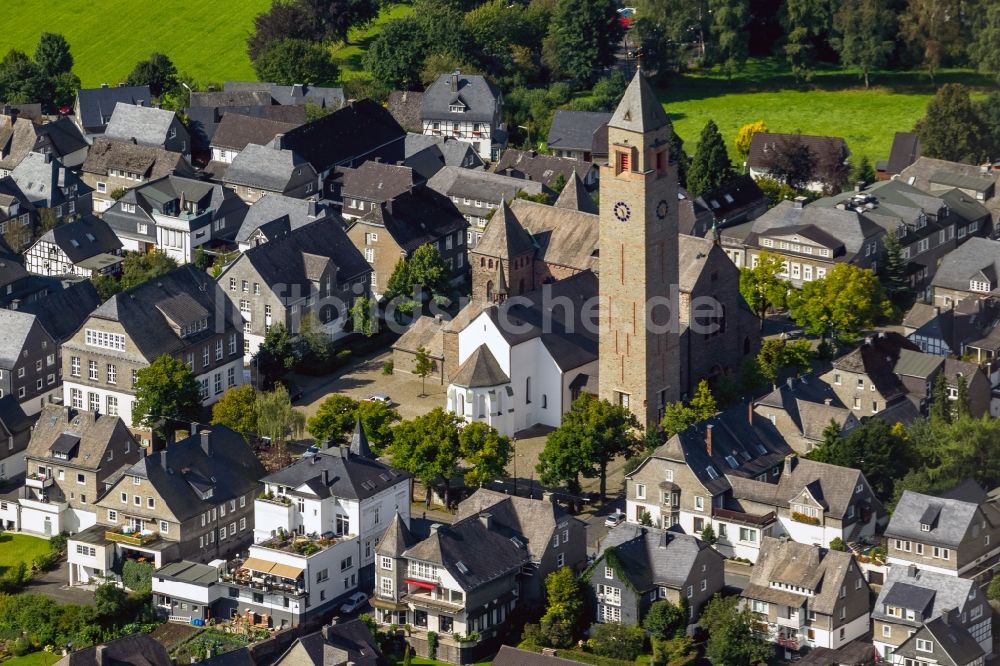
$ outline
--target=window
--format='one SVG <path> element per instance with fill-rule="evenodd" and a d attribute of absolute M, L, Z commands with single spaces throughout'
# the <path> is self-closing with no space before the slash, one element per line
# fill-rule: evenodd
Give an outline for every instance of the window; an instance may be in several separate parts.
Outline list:
<path fill-rule="evenodd" d="M 380 596 L 384 596 L 391 597 L 393 594 L 393 578 L 385 576 L 387 577 L 380 577 L 379 592 Z"/>
<path fill-rule="evenodd" d="M 107 512 L 107 519 L 111 522 L 117 522 L 117 512 L 118 511 L 109 509 Z"/>
<path fill-rule="evenodd" d="M 230 291 L 236 291 L 237 289 L 237 282 L 236 278 L 231 277 L 229 280 L 229 285 Z"/>
<path fill-rule="evenodd" d="M 700 511 L 704 511 L 704 498 L 700 496 L 697 496 L 694 498 L 695 502 L 695 509 Z"/>
<path fill-rule="evenodd" d="M 222 360 L 224 353 L 224 343 L 221 338 L 216 341 L 215 360 Z"/>
<path fill-rule="evenodd" d="M 559 553 L 557 556 L 557 567 L 561 567 L 564 566 L 565 562 L 565 553 Z"/>
<path fill-rule="evenodd" d="M 636 499 L 646 499 L 646 486 L 643 484 L 636 484 L 635 488 L 636 492 Z"/>
<path fill-rule="evenodd" d="M 923 652 L 933 652 L 933 643 L 925 639 L 919 639 L 919 637 L 916 641 L 916 650 Z"/>
<path fill-rule="evenodd" d="M 381 556 L 380 559 L 380 567 L 385 570 L 389 571 L 393 570 L 393 561 L 391 557 Z"/>
<path fill-rule="evenodd" d="M 117 375 L 116 366 L 110 363 L 106 365 L 107 384 L 116 384 L 117 379 Z"/>
<path fill-rule="evenodd" d="M 118 400 L 116 396 L 108 395 L 106 398 L 106 413 L 110 416 L 116 416 L 119 414 L 118 409 Z"/>
<path fill-rule="evenodd" d="M 891 636 L 891 626 L 887 624 L 883 624 L 882 627 L 882 636 L 886 638 L 890 638 Z"/>
<path fill-rule="evenodd" d="M 71 356 L 71 376 L 76 377 L 80 377 L 80 369 L 81 367 L 80 358 L 76 356 Z"/>
<path fill-rule="evenodd" d="M 166 521 L 161 520 L 160 522 L 159 520 L 159 528 L 161 533 L 166 535 L 169 531 L 169 523 Z"/>
<path fill-rule="evenodd" d="M 739 537 L 740 541 L 745 542 L 752 543 L 756 543 L 757 539 L 757 530 L 751 529 L 744 527 L 740 527 Z"/>
<path fill-rule="evenodd" d="M 370 263 L 374 263 L 375 259 L 375 250 L 372 248 L 365 248 L 365 257 L 366 261 Z"/>
<path fill-rule="evenodd" d="M 120 351 L 125 351 L 125 335 L 112 333 L 90 329 L 85 329 L 85 345 Z"/>
<path fill-rule="evenodd" d="M 98 366 L 97 361 L 91 359 L 88 363 L 88 376 L 90 380 L 94 381 L 98 381 Z"/>
<path fill-rule="evenodd" d="M 614 579 L 614 573 L 612 568 L 607 566 L 605 566 L 604 578 L 609 579 Z"/>

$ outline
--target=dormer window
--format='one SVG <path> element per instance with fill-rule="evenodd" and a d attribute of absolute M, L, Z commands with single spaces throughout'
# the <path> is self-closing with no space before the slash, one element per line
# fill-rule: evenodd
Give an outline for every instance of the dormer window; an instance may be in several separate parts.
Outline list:
<path fill-rule="evenodd" d="M 455 113 L 463 113 L 466 108 L 464 105 L 458 104 L 453 104 L 449 106 L 450 112 Z"/>
<path fill-rule="evenodd" d="M 980 292 L 987 293 L 991 290 L 991 286 L 989 282 L 977 280 L 970 280 L 970 290 Z"/>
<path fill-rule="evenodd" d="M 931 530 L 931 525 L 926 523 L 921 523 L 920 527 L 922 532 L 930 532 Z"/>

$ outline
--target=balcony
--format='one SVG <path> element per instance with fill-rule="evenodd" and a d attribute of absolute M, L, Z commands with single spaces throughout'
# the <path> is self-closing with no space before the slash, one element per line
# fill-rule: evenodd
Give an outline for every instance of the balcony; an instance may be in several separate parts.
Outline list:
<path fill-rule="evenodd" d="M 786 617 L 782 617 L 780 616 L 776 618 L 776 624 L 782 627 L 798 629 L 801 625 L 801 615 L 798 613 L 793 613 Z"/>
<path fill-rule="evenodd" d="M 53 486 L 54 480 L 51 476 L 36 473 L 27 476 L 25 479 L 25 485 L 32 488 L 43 489 Z"/>
<path fill-rule="evenodd" d="M 791 518 L 793 521 L 815 526 L 821 525 L 821 518 L 810 516 L 805 514 L 793 511 L 791 514 Z"/>
<path fill-rule="evenodd" d="M 258 501 L 284 506 L 288 506 L 291 504 L 291 500 L 285 495 L 276 495 L 273 493 L 261 493 L 257 498 Z"/>
<path fill-rule="evenodd" d="M 765 526 L 776 521 L 776 515 L 773 511 L 763 515 L 752 514 L 739 511 L 713 507 L 712 510 L 712 516 L 722 521 L 727 522 L 755 526 Z"/>
<path fill-rule="evenodd" d="M 794 651 L 798 651 L 800 647 L 799 641 L 797 639 L 787 638 L 778 638 L 775 642 L 780 646 L 786 649 Z"/>
<path fill-rule="evenodd" d="M 462 610 L 465 607 L 464 600 L 460 602 L 447 599 L 441 598 L 440 594 L 434 596 L 424 591 L 410 592 L 402 597 L 401 601 L 412 603 L 419 606 L 425 606 L 436 607 L 452 613 Z"/>
<path fill-rule="evenodd" d="M 140 532 L 136 531 L 132 531 L 127 527 L 116 529 L 110 529 L 105 531 L 105 539 L 109 541 L 120 543 L 127 545 L 141 547 L 157 541 L 161 537 L 157 532 L 147 531 Z"/>
<path fill-rule="evenodd" d="M 321 536 L 315 534 L 301 535 L 280 530 L 278 535 L 254 545 L 255 546 L 308 557 L 324 550 L 344 540 L 334 536 L 332 532 L 328 532 Z"/>
<path fill-rule="evenodd" d="M 241 560 L 234 560 L 233 568 L 221 572 L 219 578 L 221 582 L 236 586 L 243 587 L 257 592 L 299 596 L 304 596 L 308 593 L 303 581 L 288 579 L 280 575 L 264 574 L 243 567 Z"/>

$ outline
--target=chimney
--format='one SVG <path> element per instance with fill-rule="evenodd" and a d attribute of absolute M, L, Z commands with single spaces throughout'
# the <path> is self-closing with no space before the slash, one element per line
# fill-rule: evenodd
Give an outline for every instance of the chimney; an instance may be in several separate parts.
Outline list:
<path fill-rule="evenodd" d="M 910 578 L 916 578 L 918 570 L 916 564 L 910 564 L 907 568 L 907 576 Z"/>
<path fill-rule="evenodd" d="M 329 486 L 330 484 L 329 473 L 329 469 L 323 469 L 322 474 L 322 481 L 324 486 Z"/>
<path fill-rule="evenodd" d="M 479 513 L 479 519 L 480 521 L 486 529 L 491 529 L 492 523 L 492 515 L 489 513 Z"/>
<path fill-rule="evenodd" d="M 108 659 L 106 653 L 106 646 L 102 644 L 95 646 L 95 653 L 94 662 L 96 666 L 106 666 Z"/>
<path fill-rule="evenodd" d="M 797 463 L 797 455 L 793 453 L 789 454 L 785 457 L 783 475 L 790 476 L 795 467 Z"/>
<path fill-rule="evenodd" d="M 139 448 L 139 453 L 140 459 L 146 457 L 147 453 L 146 448 L 141 446 Z"/>
<path fill-rule="evenodd" d="M 434 535 L 438 531 L 442 524 L 438 523 L 434 523 L 430 525 L 430 534 Z"/>
<path fill-rule="evenodd" d="M 317 203 L 315 199 L 307 199 L 307 213 L 309 217 L 316 217 L 317 213 Z"/>
<path fill-rule="evenodd" d="M 277 133 L 274 138 L 273 142 L 273 146 L 275 150 L 282 150 L 284 145 L 284 133 Z"/>
<path fill-rule="evenodd" d="M 106 89 L 109 87 L 107 83 L 102 83 L 101 86 L 102 89 Z"/>
<path fill-rule="evenodd" d="M 42 155 L 43 155 L 44 163 L 47 164 L 51 163 L 51 158 L 52 160 L 51 154 L 48 152 L 43 152 Z"/>
<path fill-rule="evenodd" d="M 939 316 L 941 312 L 941 310 L 940 306 L 934 306 L 933 311 L 934 309 L 935 316 Z"/>
<path fill-rule="evenodd" d="M 458 83 L 460 72 L 460 70 L 455 70 L 451 76 L 451 92 L 458 92 Z"/>
<path fill-rule="evenodd" d="M 950 610 L 946 610 L 941 614 L 941 618 L 944 625 L 947 626 L 949 625 L 949 616 L 951 611 Z"/>
<path fill-rule="evenodd" d="M 166 448 L 160 450 L 160 465 L 163 469 L 167 470 L 167 452 Z"/>
<path fill-rule="evenodd" d="M 705 438 L 706 452 L 711 457 L 713 452 L 712 441 L 712 434 L 714 426 L 711 423 L 706 426 Z"/>
<path fill-rule="evenodd" d="M 752 426 L 754 422 L 754 405 L 752 401 L 748 401 L 748 423 Z"/>
<path fill-rule="evenodd" d="M 211 457 L 212 453 L 211 440 L 211 430 L 207 429 L 200 432 L 200 441 L 201 447 L 206 456 Z"/>
<path fill-rule="evenodd" d="M 832 398 L 826 397 L 828 398 L 824 398 L 824 405 L 826 406 L 830 406 L 832 403 Z"/>
<path fill-rule="evenodd" d="M 859 193 L 864 189 L 865 183 L 865 182 L 860 180 L 855 182 L 854 192 Z"/>
<path fill-rule="evenodd" d="M 806 201 L 806 198 L 802 196 L 798 196 L 793 199 L 793 208 L 799 209 L 803 208 Z"/>

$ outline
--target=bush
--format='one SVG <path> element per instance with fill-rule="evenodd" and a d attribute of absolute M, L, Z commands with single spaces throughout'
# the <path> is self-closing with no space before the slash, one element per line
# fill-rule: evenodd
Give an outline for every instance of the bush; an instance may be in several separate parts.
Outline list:
<path fill-rule="evenodd" d="M 50 538 L 49 542 L 50 550 L 55 553 L 62 554 L 65 552 L 68 540 L 68 536 L 65 532 Z"/>
<path fill-rule="evenodd" d="M 137 592 L 149 592 L 151 589 L 151 581 L 153 568 L 152 565 L 134 560 L 128 560 L 123 564 L 122 571 L 122 582 L 128 589 Z"/>
<path fill-rule="evenodd" d="M 988 588 L 987 592 L 987 596 L 989 600 L 993 601 L 1000 600 L 1000 576 L 995 576 L 991 581 Z"/>
<path fill-rule="evenodd" d="M 387 376 L 393 374 L 394 370 L 394 360 L 388 360 L 383 363 L 382 368 L 382 374 Z"/>
<path fill-rule="evenodd" d="M 25 586 L 30 579 L 30 575 L 25 562 L 21 561 L 6 570 L 0 579 L 0 592 L 11 594 L 18 592 Z"/>
<path fill-rule="evenodd" d="M 682 637 L 686 630 L 688 615 L 685 608 L 686 604 L 679 606 L 667 600 L 663 600 L 652 603 L 641 626 L 654 638 L 667 639 Z"/>
<path fill-rule="evenodd" d="M 51 552 L 36 557 L 33 561 L 33 568 L 41 571 L 50 571 L 56 566 L 61 556 L 60 551 L 49 551 Z"/>
<path fill-rule="evenodd" d="M 835 551 L 846 552 L 847 548 L 841 537 L 836 537 L 830 541 L 829 545 L 829 549 Z"/>
<path fill-rule="evenodd" d="M 436 659 L 436 653 L 438 638 L 437 632 L 427 632 L 428 651 L 428 655 L 429 659 L 434 660 Z"/>
<path fill-rule="evenodd" d="M 593 636 L 588 642 L 594 653 L 600 656 L 634 662 L 642 652 L 646 642 L 646 635 L 642 628 L 618 623 L 597 624 L 593 630 Z"/>
<path fill-rule="evenodd" d="M 17 657 L 24 656 L 30 652 L 32 647 L 29 641 L 23 637 L 18 637 L 14 642 L 12 650 L 13 655 Z"/>
<path fill-rule="evenodd" d="M 697 652 L 690 638 L 683 637 L 669 640 L 652 639 L 653 664 L 669 666 L 691 666 L 697 662 Z"/>

